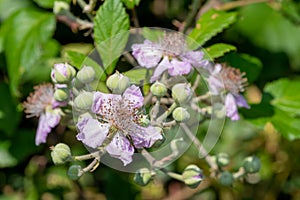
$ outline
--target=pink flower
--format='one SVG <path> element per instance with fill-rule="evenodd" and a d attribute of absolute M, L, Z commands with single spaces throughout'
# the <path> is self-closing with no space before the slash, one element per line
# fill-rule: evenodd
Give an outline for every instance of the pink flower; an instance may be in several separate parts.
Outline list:
<path fill-rule="evenodd" d="M 56 106 L 60 104 L 53 99 L 54 90 L 52 84 L 43 84 L 34 87 L 35 91 L 28 97 L 26 102 L 23 103 L 27 117 L 39 117 L 39 122 L 36 134 L 35 144 L 38 145 L 46 142 L 46 139 L 52 128 L 54 128 L 60 121 L 62 112 L 60 108 Z"/>
<path fill-rule="evenodd" d="M 80 132 L 77 136 L 77 139 L 81 141 L 86 145 L 92 148 L 96 148 L 101 146 L 109 134 L 114 133 L 114 135 L 110 142 L 106 145 L 105 149 L 112 157 L 120 159 L 125 166 L 132 161 L 132 157 L 134 153 L 134 148 L 149 148 L 158 140 L 162 139 L 162 135 L 160 133 L 155 127 L 149 126 L 147 127 L 141 126 L 139 121 L 141 117 L 139 111 L 143 104 L 144 99 L 139 88 L 135 86 L 129 86 L 122 95 L 112 94 L 107 94 L 99 92 L 95 92 L 91 111 L 96 114 L 97 119 L 89 118 L 83 118 L 76 124 Z"/>

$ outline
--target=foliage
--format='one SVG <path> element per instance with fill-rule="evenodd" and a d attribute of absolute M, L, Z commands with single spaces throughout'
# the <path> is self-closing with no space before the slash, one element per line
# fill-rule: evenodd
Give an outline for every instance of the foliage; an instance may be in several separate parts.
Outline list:
<path fill-rule="evenodd" d="M 269 199 L 299 199 L 299 169 L 300 159 L 297 154 L 300 150 L 299 140 L 300 136 L 300 83 L 299 79 L 300 61 L 299 57 L 300 47 L 300 5 L 298 1 L 287 0 L 256 3 L 249 1 L 222 1 L 217 5 L 212 5 L 210 0 L 204 1 L 195 14 L 191 5 L 198 0 L 181 1 L 173 0 L 162 1 L 138 0 L 73 1 L 33 0 L 0 0 L 0 153 L 0 199 L 158 199 L 180 197 L 187 199 L 264 199 L 266 194 Z M 148 78 L 153 75 L 153 69 L 134 68 L 137 62 L 133 57 L 128 63 L 126 56 L 120 56 L 124 50 L 128 50 L 127 42 L 131 39 L 128 30 L 138 25 L 142 27 L 140 35 L 153 42 L 159 42 L 164 36 L 164 31 L 146 27 L 161 26 L 178 31 L 186 30 L 188 44 L 191 49 L 205 51 L 204 58 L 219 63 L 225 63 L 244 72 L 249 84 L 244 93 L 251 109 L 240 109 L 241 119 L 237 121 L 226 120 L 220 139 L 210 153 L 213 163 L 221 151 L 227 153 L 231 159 L 227 166 L 217 166 L 217 175 L 225 174 L 231 179 L 219 181 L 220 177 L 209 178 L 211 167 L 206 159 L 199 159 L 197 144 L 190 146 L 183 156 L 152 177 L 148 173 L 147 186 L 141 187 L 136 184 L 132 174 L 118 171 L 102 165 L 92 173 L 87 173 L 77 181 L 72 181 L 67 175 L 68 165 L 55 166 L 51 160 L 49 147 L 60 142 L 66 143 L 71 147 L 72 155 L 84 154 L 87 150 L 76 138 L 77 131 L 73 119 L 67 117 L 50 133 L 46 143 L 37 147 L 34 143 L 38 119 L 26 119 L 23 103 L 35 84 L 49 82 L 54 63 L 69 63 L 80 71 L 84 65 L 92 66 L 96 77 L 91 86 L 102 92 L 110 92 L 106 85 L 107 78 L 117 70 L 129 78 L 132 84 L 143 84 L 142 91 L 145 96 L 149 93 L 151 84 Z M 244 157 L 255 155 L 260 159 L 261 169 L 259 173 L 245 175 L 241 170 Z M 217 128 L 206 122 L 197 129 L 197 136 L 199 140 L 205 139 L 205 131 L 210 128 L 216 134 Z M 175 175 L 188 170 L 187 164 L 193 164 L 192 177 L 185 174 L 185 180 Z M 202 179 L 195 179 L 194 173 L 202 172 L 197 166 L 201 168 L 208 179 L 206 186 Z M 174 140 L 171 151 L 175 151 L 181 144 L 179 139 L 166 137 L 166 141 Z M 204 96 L 205 80 L 200 80 L 196 92 Z M 197 80 L 196 69 L 186 77 L 193 85 Z M 168 115 L 173 111 L 170 103 L 162 106 Z M 171 92 L 173 80 L 167 83 L 168 91 L 166 98 L 172 96 Z M 62 109 L 66 116 L 71 113 L 72 105 Z M 191 117 L 191 125 L 194 120 L 195 113 L 187 109 Z M 184 183 L 191 183 L 195 189 L 187 189 Z M 209 107 L 199 120 L 204 122 Z M 148 113 L 151 107 L 146 107 L 142 114 Z M 96 49 L 91 52 L 87 52 L 91 47 Z M 206 105 L 205 99 L 199 106 Z M 166 135 L 172 131 L 165 130 Z M 76 161 L 71 164 L 82 164 Z M 188 17 L 193 19 L 190 23 Z"/>

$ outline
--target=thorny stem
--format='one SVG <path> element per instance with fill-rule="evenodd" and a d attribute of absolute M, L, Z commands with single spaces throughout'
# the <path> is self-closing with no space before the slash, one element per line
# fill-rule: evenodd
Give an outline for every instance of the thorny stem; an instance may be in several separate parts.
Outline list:
<path fill-rule="evenodd" d="M 217 166 L 210 155 L 208 153 L 198 139 L 191 131 L 185 123 L 180 123 L 180 127 L 185 131 L 187 135 L 191 140 L 197 148 L 199 152 L 200 155 L 205 158 L 206 161 L 214 172 L 216 170 L 219 168 Z"/>
<path fill-rule="evenodd" d="M 91 13 L 94 9 L 96 5 L 96 1 L 98 0 L 89 0 L 89 4 L 84 7 L 83 12 L 86 13 Z"/>
<path fill-rule="evenodd" d="M 151 110 L 151 115 L 150 113 L 151 118 L 151 122 L 152 124 L 155 120 L 159 112 L 160 102 L 161 104 L 160 99 L 159 97 L 156 102 L 155 103 L 155 104 Z"/>
<path fill-rule="evenodd" d="M 182 175 L 180 174 L 176 174 L 178 173 L 171 172 L 166 169 L 163 168 L 159 170 L 166 174 L 172 178 L 177 179 L 175 180 L 183 181 Z"/>
<path fill-rule="evenodd" d="M 165 127 L 170 127 L 175 125 L 178 123 L 174 120 L 173 120 L 169 122 L 164 122 L 162 125 Z"/>
<path fill-rule="evenodd" d="M 216 10 L 229 10 L 239 7 L 246 6 L 252 4 L 265 2 L 269 2 L 272 0 L 240 0 L 238 1 L 233 1 L 225 3 L 222 4 L 214 7 Z"/>
<path fill-rule="evenodd" d="M 203 95 L 195 97 L 192 99 L 192 102 L 196 102 L 195 103 L 200 101 L 208 99 L 211 95 L 211 94 L 212 93 L 208 92 Z"/>
<path fill-rule="evenodd" d="M 100 162 L 100 159 L 99 161 L 96 157 L 88 166 L 84 168 L 79 172 L 78 176 L 81 176 L 85 173 L 90 171 L 91 172 L 95 170 L 98 166 Z"/>

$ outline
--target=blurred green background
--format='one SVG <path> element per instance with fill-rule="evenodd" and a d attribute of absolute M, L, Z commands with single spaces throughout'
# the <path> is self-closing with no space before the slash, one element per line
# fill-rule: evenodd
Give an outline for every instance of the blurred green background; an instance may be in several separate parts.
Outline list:
<path fill-rule="evenodd" d="M 278 90 L 290 89 L 285 99 L 300 102 L 299 78 L 300 66 L 300 1 L 283 0 L 239 6 L 232 9 L 237 12 L 238 20 L 230 27 L 207 42 L 204 47 L 219 42 L 231 44 L 237 47 L 237 52 L 229 53 L 217 60 L 230 62 L 233 66 L 253 60 L 253 68 L 247 69 L 252 78 L 246 94 L 248 101 L 253 104 L 253 110 L 247 111 L 241 110 L 246 119 L 234 123 L 227 119 L 221 138 L 212 153 L 227 152 L 232 158 L 230 169 L 237 169 L 245 156 L 255 154 L 261 159 L 262 167 L 259 176 L 250 177 L 248 182 L 235 182 L 232 188 L 223 186 L 216 181 L 208 179 L 196 189 L 188 189 L 181 183 L 161 175 L 145 187 L 141 187 L 133 182 L 133 175 L 116 171 L 104 166 L 99 167 L 94 173 L 85 175 L 78 181 L 71 181 L 66 174 L 68 166 L 54 166 L 51 160 L 49 147 L 60 141 L 68 143 L 75 154 L 85 153 L 85 147 L 75 139 L 75 134 L 63 125 L 56 128 L 49 136 L 47 144 L 36 147 L 34 143 L 37 120 L 26 119 L 21 105 L 35 84 L 50 81 L 50 70 L 54 63 L 66 60 L 64 52 L 69 49 L 87 53 L 94 47 L 91 35 L 85 36 L 86 30 L 74 30 L 57 19 L 52 10 L 53 0 L 0 0 L 0 199 L 131 199 L 260 199 L 267 200 L 300 199 L 300 139 L 299 103 L 289 107 L 298 112 L 293 117 L 275 112 L 271 122 L 267 123 L 269 114 L 264 103 L 270 101 L 267 92 L 276 96 Z M 176 22 L 184 20 L 190 11 L 191 0 L 142 0 L 135 10 L 141 27 L 162 27 L 176 30 Z M 184 169 L 187 163 L 194 163 L 206 169 L 205 163 L 197 158 L 194 147 L 191 147 L 185 155 L 169 167 L 173 170 L 180 172 Z M 75 16 L 87 19 L 78 5 L 71 4 L 71 11 Z M 265 85 L 284 77 L 292 82 L 280 82 L 273 88 Z M 209 1 L 216 6 L 237 1 Z M 201 2 L 207 6 L 208 0 Z M 128 9 L 128 12 L 132 18 L 132 11 Z"/>

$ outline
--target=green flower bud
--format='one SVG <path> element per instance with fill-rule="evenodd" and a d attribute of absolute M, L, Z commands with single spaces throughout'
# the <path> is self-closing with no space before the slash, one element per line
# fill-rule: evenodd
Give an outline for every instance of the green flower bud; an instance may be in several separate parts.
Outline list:
<path fill-rule="evenodd" d="M 152 173 L 149 169 L 145 168 L 140 168 L 142 169 L 139 169 L 136 173 L 134 177 L 134 181 L 138 184 L 142 186 L 145 186 L 146 185 L 151 181 L 152 177 Z"/>
<path fill-rule="evenodd" d="M 60 64 L 55 64 L 53 70 L 52 68 L 51 77 L 54 83 L 62 84 L 66 84 L 70 82 L 74 77 L 76 73 L 75 69 L 70 65 L 66 63 L 58 63 Z"/>
<path fill-rule="evenodd" d="M 184 83 L 180 83 L 173 86 L 172 91 L 172 96 L 175 100 L 176 101 L 181 104 L 187 103 L 192 97 L 192 91 L 189 85 L 189 84 Z"/>
<path fill-rule="evenodd" d="M 234 181 L 234 177 L 233 177 L 232 173 L 228 172 L 229 171 L 225 171 L 223 172 L 222 172 L 219 178 L 220 183 L 225 186 L 230 186 L 232 185 Z"/>
<path fill-rule="evenodd" d="M 256 173 L 260 170 L 261 164 L 260 159 L 258 157 L 254 156 L 251 156 L 244 159 L 244 161 L 243 166 L 246 172 L 249 173 Z"/>
<path fill-rule="evenodd" d="M 53 147 L 51 147 L 51 155 L 53 162 L 55 165 L 64 164 L 66 162 L 70 161 L 72 159 L 71 155 L 71 151 L 68 145 L 67 145 L 63 143 L 59 143 Z"/>
<path fill-rule="evenodd" d="M 172 114 L 173 118 L 178 122 L 182 122 L 186 121 L 190 118 L 190 114 L 189 113 L 186 109 L 182 107 L 179 107 L 175 109 Z"/>
<path fill-rule="evenodd" d="M 165 85 L 159 82 L 155 82 L 155 83 L 151 85 L 150 90 L 151 91 L 153 95 L 160 97 L 163 96 L 167 93 L 167 89 Z"/>
<path fill-rule="evenodd" d="M 80 178 L 82 174 L 81 173 L 82 169 L 80 165 L 73 165 L 71 166 L 70 166 L 67 173 L 70 179 L 74 180 L 78 180 Z"/>
<path fill-rule="evenodd" d="M 69 4 L 63 1 L 54 1 L 54 3 L 53 10 L 54 14 L 58 14 L 65 10 L 70 10 L 70 8 Z"/>
<path fill-rule="evenodd" d="M 123 93 L 130 85 L 130 81 L 129 78 L 123 75 L 118 72 L 116 72 L 116 73 L 112 75 L 107 79 L 106 84 L 109 89 L 114 93 L 119 94 Z"/>
<path fill-rule="evenodd" d="M 91 108 L 93 101 L 93 93 L 89 92 L 85 92 L 87 91 L 81 93 L 75 98 L 74 102 L 74 106 L 82 110 L 87 110 Z"/>
<path fill-rule="evenodd" d="M 203 179 L 203 175 L 202 171 L 198 166 L 194 165 L 188 165 L 184 170 L 182 176 L 184 183 L 191 188 L 195 188 L 200 184 Z"/>
<path fill-rule="evenodd" d="M 95 79 L 95 72 L 93 68 L 89 66 L 84 66 L 83 68 L 78 71 L 77 75 L 77 79 L 82 83 L 87 84 L 91 82 Z"/>
<path fill-rule="evenodd" d="M 230 160 L 228 154 L 224 153 L 219 153 L 216 157 L 216 161 L 219 167 L 223 167 L 227 166 L 230 162 Z"/>
<path fill-rule="evenodd" d="M 68 100 L 69 96 L 69 90 L 66 88 L 57 88 L 54 93 L 54 96 L 55 100 L 60 101 L 64 101 Z"/>

